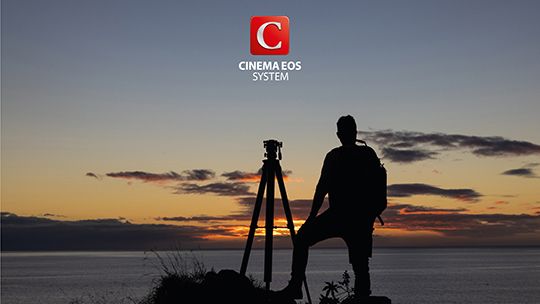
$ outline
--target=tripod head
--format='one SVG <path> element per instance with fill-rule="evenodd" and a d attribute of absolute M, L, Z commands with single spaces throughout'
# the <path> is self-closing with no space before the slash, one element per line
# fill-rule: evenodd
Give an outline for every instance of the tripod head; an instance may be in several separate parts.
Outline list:
<path fill-rule="evenodd" d="M 271 140 L 267 140 L 263 141 L 263 145 L 266 150 L 265 154 L 263 155 L 268 159 L 276 159 L 281 160 L 282 158 L 281 150 L 282 146 L 283 143 L 276 140 L 270 139 Z"/>

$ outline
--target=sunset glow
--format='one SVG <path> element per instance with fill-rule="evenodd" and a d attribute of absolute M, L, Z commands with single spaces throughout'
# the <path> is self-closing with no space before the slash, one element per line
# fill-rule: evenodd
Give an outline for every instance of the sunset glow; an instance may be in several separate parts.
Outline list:
<path fill-rule="evenodd" d="M 376 225 L 376 246 L 501 245 L 540 244 L 540 108 L 538 18 L 526 7 L 502 5 L 488 9 L 455 8 L 451 1 L 442 6 L 374 3 L 366 6 L 353 2 L 335 8 L 340 21 L 321 26 L 319 15 L 308 14 L 302 7 L 293 5 L 287 12 L 291 22 L 290 53 L 282 60 L 303 62 L 288 81 L 268 83 L 251 81 L 238 67 L 238 62 L 262 61 L 249 53 L 249 19 L 261 9 L 252 3 L 233 9 L 225 3 L 215 5 L 210 13 L 205 5 L 173 3 L 159 7 L 126 8 L 110 3 L 105 11 L 89 2 L 76 8 L 69 5 L 19 5 L 14 1 L 5 3 L 11 14 L 2 15 L 2 226 L 16 234 L 38 225 L 49 243 L 57 245 L 56 227 L 103 233 L 126 241 L 128 247 L 147 248 L 180 242 L 188 248 L 242 248 L 249 227 L 264 155 L 263 140 L 274 138 L 284 142 L 282 165 L 296 230 L 307 217 L 325 154 L 340 144 L 336 136 L 336 120 L 345 113 L 355 116 L 361 138 L 377 152 L 388 172 L 389 207 L 383 214 L 385 226 Z M 276 186 L 276 226 L 286 226 Z M 278 246 L 290 247 L 287 229 L 275 229 L 276 238 L 285 240 Z M 147 21 L 147 9 L 160 18 Z M 258 229 L 256 241 L 262 240 L 263 230 Z M 193 16 L 208 16 L 209 24 Z M 265 226 L 263 209 L 258 226 Z"/>

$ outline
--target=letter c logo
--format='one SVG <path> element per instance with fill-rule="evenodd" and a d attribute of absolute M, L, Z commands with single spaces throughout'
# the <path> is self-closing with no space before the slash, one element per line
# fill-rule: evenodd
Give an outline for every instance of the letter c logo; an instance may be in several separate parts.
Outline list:
<path fill-rule="evenodd" d="M 286 16 L 252 16 L 250 23 L 250 50 L 252 55 L 287 55 L 289 52 L 289 18 Z"/>
<path fill-rule="evenodd" d="M 261 25 L 257 31 L 257 40 L 260 45 L 264 48 L 270 50 L 277 49 L 281 48 L 282 44 L 282 40 L 274 46 L 273 47 L 268 45 L 264 39 L 264 31 L 267 26 L 271 25 L 275 25 L 280 31 L 282 30 L 281 23 L 273 21 L 271 21 L 265 23 Z"/>

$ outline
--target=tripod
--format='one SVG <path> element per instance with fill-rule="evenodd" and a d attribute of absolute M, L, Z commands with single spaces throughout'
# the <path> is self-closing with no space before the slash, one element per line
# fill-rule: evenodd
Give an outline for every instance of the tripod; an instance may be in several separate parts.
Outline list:
<path fill-rule="evenodd" d="M 277 179 L 279 189 L 287 222 L 287 227 L 293 240 L 295 236 L 295 229 L 283 178 L 282 170 L 279 161 L 282 157 L 281 152 L 282 143 L 275 140 L 268 140 L 263 142 L 266 151 L 265 155 L 266 159 L 263 162 L 262 172 L 257 195 L 252 219 L 241 266 L 240 274 L 245 275 L 254 238 L 256 228 L 264 228 L 257 225 L 262 205 L 263 198 L 266 186 L 267 193 L 266 197 L 265 230 L 264 280 L 266 284 L 266 289 L 270 291 L 270 284 L 272 280 L 272 263 L 273 241 L 273 228 L 279 228 L 274 226 L 274 208 L 275 186 L 275 179 Z M 312 303 L 308 288 L 307 282 L 304 278 L 304 286 L 309 304 Z"/>

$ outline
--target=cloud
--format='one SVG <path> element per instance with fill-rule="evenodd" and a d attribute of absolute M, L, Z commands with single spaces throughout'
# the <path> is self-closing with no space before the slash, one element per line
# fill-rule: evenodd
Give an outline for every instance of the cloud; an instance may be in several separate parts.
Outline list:
<path fill-rule="evenodd" d="M 468 209 L 462 208 L 439 208 L 433 207 L 421 206 L 406 204 L 398 204 L 396 205 L 392 205 L 392 209 L 399 209 L 401 213 L 413 214 L 411 213 L 419 214 L 423 214 L 427 213 L 431 214 L 438 213 L 442 213 L 463 212 L 468 211 Z"/>
<path fill-rule="evenodd" d="M 457 199 L 465 201 L 472 201 L 482 196 L 481 194 L 472 189 L 462 188 L 464 189 L 445 189 L 430 185 L 426 184 L 418 183 L 410 183 L 406 184 L 392 184 L 387 187 L 388 196 L 395 197 L 409 197 L 415 195 L 434 195 L 443 197 L 447 197 Z"/>
<path fill-rule="evenodd" d="M 97 175 L 97 174 L 91 172 L 87 172 L 85 175 L 85 176 L 90 177 L 92 177 L 96 179 L 101 180 L 102 178 L 102 177 Z"/>
<path fill-rule="evenodd" d="M 475 136 L 455 134 L 435 133 L 427 133 L 408 131 L 380 130 L 376 131 L 360 131 L 359 135 L 364 138 L 367 142 L 373 142 L 382 148 L 385 155 L 388 159 L 398 162 L 410 162 L 419 161 L 432 158 L 439 154 L 439 149 L 448 150 L 467 150 L 475 155 L 480 156 L 492 157 L 497 156 L 519 156 L 540 154 L 540 145 L 525 141 L 513 140 L 498 136 Z"/>
<path fill-rule="evenodd" d="M 156 220 L 163 221 L 184 222 L 195 222 L 204 223 L 221 221 L 233 219 L 231 217 L 227 216 L 213 216 L 201 215 L 199 216 L 195 216 L 187 217 L 183 216 L 167 217 L 160 217 L 156 218 Z"/>
<path fill-rule="evenodd" d="M 214 171 L 207 169 L 195 169 L 193 170 L 185 170 L 180 174 L 174 171 L 162 173 L 154 173 L 142 171 L 129 171 L 111 172 L 104 175 L 108 177 L 132 180 L 138 180 L 147 183 L 152 183 L 159 186 L 170 189 L 174 189 L 174 194 L 212 194 L 224 196 L 249 196 L 254 194 L 250 190 L 250 183 L 259 181 L 262 170 L 261 168 L 256 172 L 250 172 L 237 170 L 223 173 L 217 179 Z M 289 177 L 293 172 L 289 170 L 283 170 L 283 176 L 285 181 L 292 181 Z M 101 179 L 101 176 L 90 172 L 85 175 Z M 210 181 L 215 181 L 206 185 L 201 183 Z M 301 179 L 297 179 L 296 182 L 301 182 Z M 171 187 L 171 183 L 176 185 Z"/>
<path fill-rule="evenodd" d="M 445 209 L 430 208 L 430 212 L 407 212 L 407 208 L 419 208 L 416 206 L 405 204 L 391 204 L 383 214 L 386 225 L 390 228 L 398 228 L 410 231 L 418 231 L 418 230 L 438 232 L 448 237 L 465 237 L 469 238 L 473 245 L 475 240 L 480 243 L 486 238 L 496 240 L 496 238 L 514 236 L 524 234 L 538 234 L 540 231 L 540 215 L 520 214 L 474 214 L 462 212 L 449 212 Z"/>
<path fill-rule="evenodd" d="M 170 171 L 165 173 L 153 173 L 142 171 L 124 171 L 107 173 L 106 176 L 114 178 L 119 178 L 131 180 L 138 180 L 149 183 L 155 183 L 169 189 L 171 188 L 175 190 L 173 193 L 178 194 L 214 194 L 224 196 L 244 196 L 253 194 L 250 190 L 250 186 L 243 181 L 229 182 L 217 182 L 206 184 L 199 184 L 199 182 L 214 180 L 216 175 L 214 171 L 207 169 L 195 169 L 193 170 L 185 170 L 180 174 L 174 171 Z M 241 180 L 241 175 L 245 173 L 241 171 L 235 171 L 224 174 L 230 180 Z M 176 183 L 175 186 L 166 185 L 166 183 Z"/>
<path fill-rule="evenodd" d="M 184 183 L 172 188 L 176 189 L 175 194 L 216 194 L 222 196 L 241 196 L 252 195 L 254 194 L 250 191 L 250 187 L 244 183 L 240 182 L 217 182 L 213 183 L 201 185 L 193 183 Z"/>
<path fill-rule="evenodd" d="M 225 172 L 221 175 L 227 179 L 225 180 L 234 181 L 258 181 L 260 178 L 262 171 L 262 169 L 258 169 L 260 170 L 256 172 L 251 172 L 241 171 L 237 170 L 229 172 Z"/>
<path fill-rule="evenodd" d="M 236 199 L 240 206 L 240 211 L 232 214 L 220 216 L 214 216 L 202 215 L 186 217 L 184 216 L 162 217 L 156 218 L 156 220 L 180 222 L 196 222 L 200 223 L 234 221 L 248 221 L 252 219 L 253 211 L 256 199 L 253 195 L 248 197 L 240 197 Z M 301 199 L 289 201 L 289 206 L 294 220 L 298 220 L 302 221 L 306 219 L 311 209 L 312 200 L 308 199 Z M 274 205 L 274 217 L 284 219 L 285 217 L 284 210 L 281 198 L 275 198 Z M 259 218 L 260 221 L 264 221 L 266 199 L 264 199 Z M 325 200 L 321 209 L 322 210 L 326 209 L 329 206 L 327 200 Z"/>
<path fill-rule="evenodd" d="M 153 173 L 141 171 L 129 171 L 115 172 L 107 173 L 106 176 L 116 178 L 139 180 L 145 182 L 163 182 L 186 181 L 203 181 L 211 179 L 215 177 L 215 173 L 211 170 L 205 169 L 196 169 L 192 170 L 185 170 L 181 174 L 171 171 L 164 173 Z"/>
<path fill-rule="evenodd" d="M 144 182 L 172 181 L 179 181 L 184 180 L 183 176 L 173 171 L 165 173 L 152 173 L 141 171 L 124 171 L 120 172 L 115 172 L 107 173 L 106 176 L 116 178 L 131 179 L 140 180 Z"/>
<path fill-rule="evenodd" d="M 27 217 L 19 216 L 13 213 L 7 212 L 2 212 L 0 213 L 2 226 L 3 230 L 6 226 L 6 225 L 13 224 L 46 224 L 54 222 L 54 220 L 46 218 L 40 217 Z"/>
<path fill-rule="evenodd" d="M 106 218 L 72 221 L 30 216 L 20 216 L 7 212 L 2 212 L 1 250 L 132 250 L 171 249 L 179 244 L 184 248 L 243 248 L 252 211 L 254 197 L 238 199 L 243 209 L 238 213 L 221 216 L 163 217 L 158 220 L 180 223 L 181 226 L 161 224 L 134 224 L 124 220 Z M 382 215 L 385 221 L 384 231 L 391 232 L 396 230 L 408 233 L 377 235 L 380 228 L 377 224 L 375 244 L 387 246 L 492 245 L 526 245 L 537 244 L 540 240 L 540 213 L 533 214 L 539 207 L 532 207 L 532 214 L 474 214 L 463 208 L 441 208 L 401 203 L 391 204 Z M 292 212 L 295 218 L 305 219 L 311 207 L 311 199 L 290 201 Z M 276 248 L 290 248 L 291 242 L 287 234 L 275 233 Z M 279 198 L 276 202 L 276 225 L 283 226 L 283 213 Z M 263 238 L 256 237 L 255 247 L 264 246 Z M 264 208 L 262 208 L 259 223 L 264 223 Z M 326 242 L 332 246 L 342 246 L 340 242 Z M 195 221 L 198 225 L 185 225 Z M 426 232 L 430 233 L 431 237 L 426 237 Z"/>
<path fill-rule="evenodd" d="M 289 200 L 289 207 L 293 216 L 294 220 L 305 220 L 308 216 L 311 210 L 312 203 L 313 199 L 298 199 L 294 200 Z M 252 214 L 256 199 L 255 197 L 241 197 L 243 198 L 238 198 L 238 202 L 250 219 Z M 274 201 L 274 213 L 276 218 L 285 218 L 283 203 L 279 195 L 279 191 L 276 192 L 276 197 Z M 260 218 L 263 219 L 265 215 L 265 210 L 266 198 L 263 201 L 263 208 L 261 208 L 261 213 Z M 329 200 L 325 199 L 321 208 L 320 211 L 321 212 L 328 208 L 328 201 Z"/>
<path fill-rule="evenodd" d="M 64 215 L 49 213 L 45 213 L 40 216 L 49 217 L 64 218 L 66 218 L 66 216 Z"/>
<path fill-rule="evenodd" d="M 532 169 L 528 168 L 518 168 L 516 169 L 511 169 L 503 172 L 500 174 L 507 175 L 518 176 L 531 178 L 536 177 L 536 175 Z"/>
<path fill-rule="evenodd" d="M 251 172 L 241 171 L 237 170 L 229 172 L 224 172 L 221 176 L 225 177 L 227 181 L 231 181 L 254 182 L 258 182 L 262 173 L 262 168 L 255 172 Z M 284 170 L 282 171 L 284 179 L 284 180 L 288 180 L 286 179 L 292 174 L 292 170 Z"/>
<path fill-rule="evenodd" d="M 204 181 L 209 180 L 215 177 L 215 172 L 211 170 L 207 169 L 195 169 L 191 170 L 187 170 L 183 171 L 184 179 L 184 180 L 191 181 Z"/>
<path fill-rule="evenodd" d="M 382 149 L 383 153 L 383 158 L 388 159 L 395 162 L 406 163 L 414 162 L 429 159 L 433 159 L 437 153 L 426 150 L 420 149 L 413 150 L 409 150 L 390 148 L 386 147 Z"/>
<path fill-rule="evenodd" d="M 2 222 L 1 237 L 2 251 L 25 250 L 136 250 L 169 249 L 174 248 L 177 243 L 189 247 L 194 247 L 209 242 L 206 238 L 209 232 L 226 235 L 230 233 L 227 229 L 186 226 L 181 226 L 146 224 L 134 224 L 116 219 L 99 219 L 75 221 L 64 221 L 35 217 L 18 216 L 12 213 L 2 212 L 1 217 Z"/>

